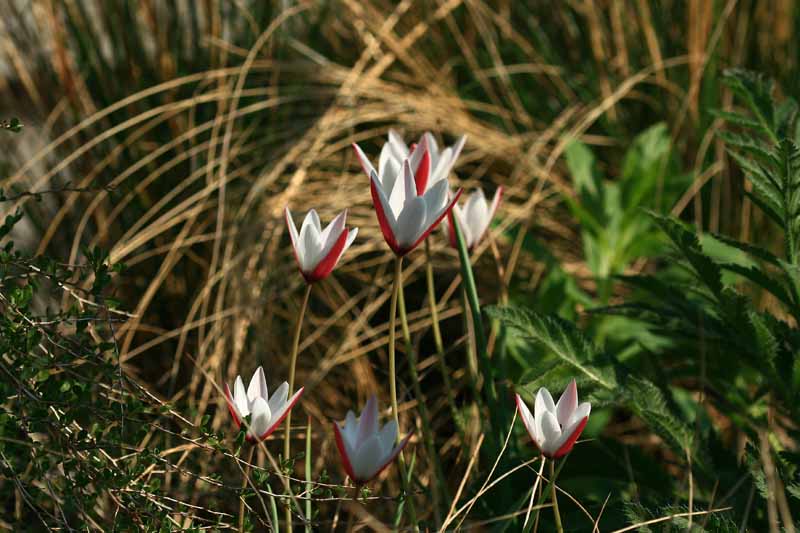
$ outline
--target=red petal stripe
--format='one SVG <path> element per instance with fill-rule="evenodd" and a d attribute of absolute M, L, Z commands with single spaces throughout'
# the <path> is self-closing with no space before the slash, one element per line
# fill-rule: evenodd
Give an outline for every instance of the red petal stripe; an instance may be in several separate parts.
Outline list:
<path fill-rule="evenodd" d="M 559 458 L 565 455 L 570 452 L 574 445 L 576 441 L 582 432 L 588 420 L 588 416 L 583 418 L 582 422 L 580 423 L 570 437 L 565 442 L 552 456 L 553 459 Z"/>
<path fill-rule="evenodd" d="M 335 440 L 342 462 L 345 471 L 348 476 L 355 481 L 355 476 L 346 450 L 338 423 L 334 422 L 334 426 Z"/>
<path fill-rule="evenodd" d="M 304 274 L 307 282 L 312 283 L 323 279 L 329 275 L 335 267 L 343 251 L 347 238 L 349 230 L 345 228 L 340 235 L 336 242 L 327 255 L 321 260 L 310 274 Z"/>
<path fill-rule="evenodd" d="M 236 410 L 234 406 L 233 400 L 228 384 L 226 383 L 224 392 L 226 401 L 229 411 L 232 416 L 238 429 L 241 425 L 241 422 L 237 414 Z"/>
<path fill-rule="evenodd" d="M 284 420 L 290 411 L 301 397 L 305 387 L 301 387 L 292 397 L 288 406 L 280 417 L 260 436 L 258 440 L 265 440 Z"/>
<path fill-rule="evenodd" d="M 376 188 L 375 179 L 370 178 L 370 187 L 373 203 L 381 230 L 386 241 L 389 246 L 396 254 L 401 255 L 397 242 L 390 224 L 386 217 L 381 201 L 379 197 L 379 193 Z"/>
<path fill-rule="evenodd" d="M 424 195 L 430 174 L 430 157 L 429 152 L 426 148 L 415 174 L 415 181 L 417 193 L 418 196 Z"/>
<path fill-rule="evenodd" d="M 445 216 L 451 211 L 453 206 L 458 201 L 463 189 L 459 189 L 443 212 L 423 233 L 409 248 L 400 251 L 402 252 L 398 255 L 405 255 L 421 243 L 438 225 Z"/>
<path fill-rule="evenodd" d="M 454 248 L 458 249 L 457 242 L 455 232 L 453 228 L 454 220 L 453 211 L 452 209 L 447 213 L 448 225 L 448 238 L 450 245 Z"/>

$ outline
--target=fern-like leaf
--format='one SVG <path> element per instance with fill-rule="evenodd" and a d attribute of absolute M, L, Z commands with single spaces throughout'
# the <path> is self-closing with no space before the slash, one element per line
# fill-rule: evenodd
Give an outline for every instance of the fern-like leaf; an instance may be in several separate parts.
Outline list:
<path fill-rule="evenodd" d="M 599 355 L 596 349 L 574 325 L 564 320 L 554 316 L 547 316 L 522 308 L 521 307 L 491 307 L 486 310 L 490 317 L 498 319 L 509 328 L 538 343 L 546 348 L 564 362 L 580 372 L 594 382 L 606 388 L 612 388 L 616 386 L 616 379 L 612 371 L 598 367 L 594 363 L 599 360 Z"/>

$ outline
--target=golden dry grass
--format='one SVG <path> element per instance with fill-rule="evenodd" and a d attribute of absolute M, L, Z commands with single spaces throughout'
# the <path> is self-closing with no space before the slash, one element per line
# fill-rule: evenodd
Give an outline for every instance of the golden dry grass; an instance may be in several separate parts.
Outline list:
<path fill-rule="evenodd" d="M 218 385 L 264 364 L 271 386 L 287 374 L 290 334 L 303 286 L 291 256 L 281 212 L 289 204 L 296 216 L 315 207 L 325 222 L 347 207 L 349 224 L 360 228 L 358 240 L 334 275 L 314 289 L 304 328 L 297 381 L 307 387 L 302 405 L 313 427 L 315 477 L 325 470 L 337 473 L 330 423 L 375 392 L 386 406 L 386 313 L 392 258 L 379 233 L 365 179 L 349 146 L 360 142 L 374 158 L 389 126 L 415 137 L 427 129 L 448 140 L 465 133 L 469 138 L 453 179 L 463 187 L 507 188 L 497 227 L 492 231 L 507 279 L 535 287 L 543 266 L 521 246 L 527 232 L 546 240 L 566 271 L 584 279 L 590 276 L 575 243 L 576 229 L 560 207 L 560 196 L 573 194 L 560 160 L 570 138 L 613 149 L 619 142 L 596 125 L 628 121 L 627 102 L 649 103 L 657 86 L 674 139 L 679 140 L 699 118 L 699 95 L 711 49 L 733 64 L 745 53 L 734 35 L 744 26 L 755 26 L 770 54 L 791 40 L 790 18 L 776 15 L 792 2 L 775 0 L 750 11 L 731 0 L 715 14 L 709 2 L 668 3 L 688 24 L 685 48 L 678 53 L 664 51 L 650 1 L 569 1 L 598 71 L 595 98 L 575 95 L 572 68 L 546 62 L 537 42 L 511 14 L 511 2 L 451 0 L 428 3 L 342 0 L 331 4 L 334 16 L 312 2 L 292 3 L 262 28 L 239 1 L 224 18 L 220 1 L 200 1 L 202 48 L 212 67 L 196 71 L 177 70 L 158 3 L 144 0 L 134 8 L 157 79 L 107 106 L 95 100 L 98 88 L 87 86 L 63 23 L 75 3 L 35 0 L 24 17 L 5 12 L 0 58 L 9 69 L 1 86 L 6 114 L 30 105 L 28 135 L 33 155 L 10 155 L 17 166 L 3 182 L 3 189 L 38 191 L 72 186 L 93 192 L 67 192 L 36 206 L 28 196 L 2 207 L 4 215 L 21 206 L 43 222 L 32 230 L 31 247 L 61 254 L 68 263 L 79 262 L 83 245 L 109 248 L 112 261 L 130 265 L 120 290 L 127 319 L 117 330 L 125 371 L 194 424 L 209 412 L 213 431 L 230 427 Z M 673 211 L 693 205 L 695 216 L 710 208 L 713 229 L 724 223 L 749 228 L 749 219 L 729 222 L 723 213 L 734 204 L 731 173 L 711 126 L 703 139 L 691 139 L 687 153 L 696 154 L 697 181 Z M 189 504 L 203 506 L 209 475 L 219 471 L 205 446 L 175 435 L 160 445 L 172 468 L 146 476 L 162 476 L 167 490 L 184 496 Z M 449 334 L 448 358 L 456 390 L 468 388 L 461 352 L 458 259 L 439 235 L 433 241 L 441 317 Z M 471 470 L 483 437 L 471 423 L 467 449 L 459 449 L 431 354 L 423 353 L 420 371 L 441 454 L 459 475 Z M 421 290 L 424 258 L 416 252 L 405 266 L 412 333 L 418 341 L 430 328 L 430 318 Z M 553 118 L 531 115 L 511 78 L 527 76 L 543 98 L 567 95 L 568 103 Z M 490 303 L 498 299 L 497 267 L 486 240 L 475 255 L 482 297 Z M 10 35 L 11 24 L 24 19 L 50 52 L 41 58 Z M 465 99 L 451 64 L 467 65 L 486 98 Z M 256 31 L 247 46 L 227 41 L 223 26 L 232 20 Z M 408 381 L 401 380 L 403 427 L 420 427 L 414 401 L 408 399 Z M 305 41 L 302 15 L 327 18 L 312 42 L 326 42 L 326 50 Z M 435 48 L 443 39 L 452 39 L 463 54 L 444 61 Z M 118 64 L 119 82 L 143 83 L 137 70 Z M 715 186 L 711 205 L 704 205 L 696 192 L 709 179 Z M 505 65 L 501 51 L 512 45 L 527 61 Z M 367 524 L 376 519 L 358 505 L 346 514 Z M 424 485 L 430 483 L 430 463 L 423 455 L 418 471 Z M 395 476 L 385 475 L 381 495 L 397 492 Z M 155 426 L 141 447 L 164 437 Z M 190 512 L 174 519 L 185 526 L 195 520 Z M 707 167 L 705 153 L 716 153 L 717 163 Z M 295 448 L 302 447 L 299 427 Z M 180 470 L 191 464 L 191 477 Z"/>

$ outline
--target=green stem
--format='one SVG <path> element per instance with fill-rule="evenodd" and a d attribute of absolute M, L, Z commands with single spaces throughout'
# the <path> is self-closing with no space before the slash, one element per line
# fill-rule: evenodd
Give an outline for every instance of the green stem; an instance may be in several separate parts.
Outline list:
<path fill-rule="evenodd" d="M 306 492 L 305 511 L 306 522 L 305 529 L 306 533 L 311 533 L 312 531 L 311 525 L 312 509 L 312 492 L 313 488 L 312 477 L 311 450 L 311 420 L 310 416 L 307 418 L 305 460 L 305 472 L 306 484 L 305 488 Z"/>
<path fill-rule="evenodd" d="M 294 392 L 296 365 L 298 355 L 299 343 L 304 316 L 308 305 L 312 288 L 312 284 L 307 284 L 303 300 L 297 320 L 294 335 L 292 352 L 290 362 L 288 397 L 291 397 Z M 284 460 L 288 463 L 290 456 L 291 434 L 291 409 L 287 415 L 285 421 L 284 446 Z M 286 507 L 285 516 L 287 531 L 292 532 L 292 516 L 290 507 Z"/>
<path fill-rule="evenodd" d="M 471 387 L 476 404 L 480 404 L 481 399 L 479 385 L 479 376 L 477 368 L 477 362 L 475 354 L 473 330 L 471 322 L 469 317 L 470 313 L 468 299 L 465 290 L 462 285 L 461 293 L 462 309 L 462 317 L 464 322 L 465 348 L 467 359 L 467 367 L 469 371 Z"/>
<path fill-rule="evenodd" d="M 402 257 L 398 256 L 395 260 L 394 280 L 390 304 L 389 337 L 389 368 L 390 390 L 393 417 L 398 427 L 397 440 L 400 441 L 401 435 L 399 420 L 399 412 L 396 381 L 396 324 L 397 306 L 402 276 Z M 402 487 L 404 492 L 410 519 L 414 527 L 417 528 L 416 510 L 413 501 L 413 497 L 409 489 L 411 477 L 407 475 L 404 455 L 402 450 L 398 457 L 398 465 L 400 470 Z"/>
<path fill-rule="evenodd" d="M 425 239 L 426 266 L 426 273 L 428 300 L 431 316 L 433 333 L 437 358 L 446 393 L 446 397 L 452 418 L 463 441 L 463 430 L 459 422 L 459 415 L 455 405 L 454 394 L 450 380 L 449 371 L 446 364 L 443 343 L 440 328 L 433 273 L 433 268 L 429 240 Z"/>
<path fill-rule="evenodd" d="M 555 483 L 556 479 L 555 465 L 555 461 L 550 461 L 550 478 L 551 476 L 550 484 L 552 487 L 551 492 L 553 508 L 557 532 L 559 533 L 563 533 L 563 529 L 558 504 L 557 495 L 557 491 Z"/>
<path fill-rule="evenodd" d="M 492 366 L 487 353 L 487 341 L 476 287 L 470 261 L 469 253 L 456 217 L 453 217 L 453 227 L 457 242 L 463 281 L 471 313 L 474 330 L 476 351 L 483 375 L 487 400 L 491 413 L 496 412 L 497 394 L 493 377 Z"/>
<path fill-rule="evenodd" d="M 401 270 L 398 299 L 402 330 L 407 354 L 410 360 L 409 368 L 412 380 L 412 387 L 417 400 L 422 426 L 423 440 L 430 463 L 433 468 L 432 477 L 437 488 L 431 490 L 434 515 L 436 523 L 441 524 L 440 506 L 441 502 L 441 496 L 446 494 L 446 490 L 443 484 L 444 475 L 433 438 L 433 434 L 430 425 L 430 420 L 417 371 L 418 357 L 411 340 L 410 331 L 408 324 L 404 295 L 404 291 Z"/>
<path fill-rule="evenodd" d="M 554 472 L 555 459 L 550 459 L 550 478 L 549 482 L 540 496 L 537 502 L 536 520 L 535 521 L 538 525 L 539 517 L 539 513 L 542 503 L 550 497 L 551 491 L 555 492 L 555 481 L 566 462 L 567 455 L 559 461 L 558 467 Z M 560 517 L 556 508 L 555 512 L 558 515 L 556 519 L 560 525 Z M 553 497 L 554 504 L 558 504 Z"/>
<path fill-rule="evenodd" d="M 398 293 L 399 285 L 401 277 L 402 257 L 395 258 L 395 268 L 394 279 L 390 303 L 389 334 L 388 346 L 389 354 L 389 369 L 390 391 L 392 407 L 392 415 L 398 428 L 398 439 L 400 438 L 399 425 L 399 415 L 396 382 L 396 320 Z"/>
<path fill-rule="evenodd" d="M 245 490 L 248 483 L 248 479 L 255 449 L 255 444 L 249 448 L 250 450 L 245 468 L 243 472 L 242 490 L 240 495 L 239 518 L 239 533 L 244 533 L 245 505 L 244 489 Z"/>

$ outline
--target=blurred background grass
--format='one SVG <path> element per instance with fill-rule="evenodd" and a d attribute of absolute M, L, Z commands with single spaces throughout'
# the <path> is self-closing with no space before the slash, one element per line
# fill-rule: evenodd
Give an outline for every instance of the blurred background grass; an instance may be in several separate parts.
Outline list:
<path fill-rule="evenodd" d="M 513 302 L 582 321 L 612 349 L 637 351 L 655 341 L 619 319 L 583 315 L 585 309 L 613 302 L 620 290 L 610 277 L 656 268 L 648 258 L 661 244 L 640 211 L 641 207 L 678 215 L 706 230 L 769 242 L 769 226 L 749 207 L 742 175 L 733 168 L 716 133 L 721 124 L 707 109 L 730 109 L 733 96 L 718 82 L 721 69 L 731 66 L 753 67 L 775 78 L 788 94 L 798 94 L 798 9 L 794 0 L 620 0 L 526 1 L 232 1 L 12 0 L 0 4 L 0 116 L 19 116 L 27 126 L 21 138 L 2 139 L 6 165 L 2 187 L 8 197 L 24 191 L 59 191 L 2 204 L 4 215 L 21 206 L 27 226 L 17 236 L 29 249 L 76 263 L 84 246 L 100 246 L 129 267 L 113 295 L 132 316 L 117 331 L 125 371 L 196 423 L 209 412 L 213 431 L 231 425 L 214 385 L 264 364 L 270 386 L 287 376 L 290 330 L 303 292 L 280 214 L 286 204 L 297 214 L 316 207 L 325 221 L 345 207 L 360 236 L 335 274 L 314 293 L 302 340 L 297 381 L 307 387 L 302 404 L 314 429 L 314 471 L 339 476 L 328 423 L 376 392 L 386 399 L 386 316 L 392 263 L 372 213 L 366 181 L 348 145 L 358 141 L 375 158 L 390 126 L 414 138 L 427 129 L 449 143 L 464 132 L 469 140 L 455 170 L 460 186 L 507 189 L 492 238 L 477 249 L 475 266 L 481 300 L 492 304 L 507 290 Z M 422 348 L 422 382 L 443 462 L 462 471 L 471 453 L 456 437 L 461 430 L 474 447 L 478 429 L 471 410 L 458 297 L 458 262 L 442 237 L 432 241 L 448 359 L 464 419 L 452 421 L 432 356 L 421 254 L 412 254 L 406 273 L 412 332 Z M 658 440 L 632 416 L 599 410 L 588 433 L 658 455 Z M 239 475 L 153 429 L 147 444 L 157 443 L 169 460 L 201 474 Z M 163 486 L 183 500 L 206 507 L 233 506 L 203 483 L 166 471 Z M 577 489 L 590 502 L 601 504 L 606 493 L 629 490 L 625 464 L 617 464 L 591 478 L 592 490 Z M 510 385 L 537 378 L 536 357 L 511 341 Z M 405 428 L 419 425 L 406 373 L 400 368 Z M 421 484 L 428 485 L 428 462 L 418 445 Z M 490 246 L 495 242 L 501 259 L 502 281 Z M 599 190 L 590 184 L 589 165 L 599 174 Z M 607 512 L 610 523 L 622 520 L 619 510 Z"/>

